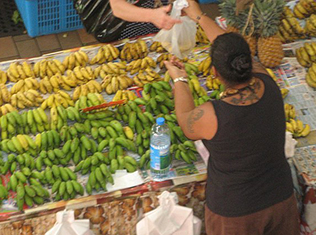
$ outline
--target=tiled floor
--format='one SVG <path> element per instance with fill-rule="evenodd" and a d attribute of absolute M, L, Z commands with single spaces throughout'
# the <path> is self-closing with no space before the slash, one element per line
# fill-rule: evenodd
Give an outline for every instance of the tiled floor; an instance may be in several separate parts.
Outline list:
<path fill-rule="evenodd" d="M 0 38 L 0 61 L 5 61 L 20 58 L 24 58 L 40 56 L 40 55 L 53 52 L 77 47 L 94 44 L 98 43 L 95 38 L 91 35 L 87 34 L 84 29 L 80 29 L 80 30 L 57 34 L 47 35 L 34 38 L 29 37 L 27 34 L 18 36 L 8 37 L 4 37 Z M 202 10 L 209 16 L 214 19 L 215 17 L 219 15 L 218 6 L 217 4 L 201 4 Z"/>

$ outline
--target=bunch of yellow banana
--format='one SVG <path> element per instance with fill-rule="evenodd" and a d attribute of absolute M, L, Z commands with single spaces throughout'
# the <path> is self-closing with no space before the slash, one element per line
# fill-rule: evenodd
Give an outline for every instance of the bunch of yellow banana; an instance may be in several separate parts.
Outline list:
<path fill-rule="evenodd" d="M 211 61 L 211 57 L 208 56 L 207 58 L 202 61 L 201 62 L 198 66 L 198 70 L 203 73 L 203 76 L 208 76 L 206 75 L 212 74 L 211 65 L 210 67 L 212 60 Z"/>
<path fill-rule="evenodd" d="M 38 77 L 43 78 L 47 76 L 49 77 L 49 78 L 58 73 L 63 74 L 64 74 L 65 70 L 65 66 L 58 60 L 57 59 L 49 60 L 46 59 L 39 61 L 34 64 L 34 72 L 37 78 Z"/>
<path fill-rule="evenodd" d="M 56 92 L 61 89 L 63 89 L 69 91 L 71 90 L 71 87 L 74 87 L 78 84 L 70 79 L 68 76 L 64 76 L 59 73 L 56 74 L 51 77 L 52 78 L 44 77 L 39 83 L 39 89 L 41 93 L 45 94 L 49 93 Z"/>
<path fill-rule="evenodd" d="M 68 69 L 72 70 L 74 67 L 81 66 L 85 67 L 89 61 L 89 59 L 87 55 L 84 51 L 80 50 L 67 56 L 62 63 L 65 67 L 67 69 Z"/>
<path fill-rule="evenodd" d="M 208 44 L 209 42 L 209 40 L 206 35 L 204 31 L 201 27 L 201 26 L 197 24 L 196 40 L 197 44 L 198 43 Z"/>
<path fill-rule="evenodd" d="M 138 72 L 147 68 L 154 68 L 156 67 L 156 63 L 152 58 L 147 56 L 148 57 L 146 57 L 142 59 L 135 60 L 128 64 L 126 70 L 127 71 L 129 71 L 131 75 L 132 75 Z"/>
<path fill-rule="evenodd" d="M 159 63 L 159 68 L 162 68 L 160 69 L 164 68 L 164 61 L 167 61 L 171 59 L 172 55 L 173 54 L 166 53 L 165 54 L 161 54 L 157 59 L 157 63 Z"/>
<path fill-rule="evenodd" d="M 137 60 L 137 59 L 146 57 L 148 54 L 148 49 L 145 41 L 138 39 L 136 42 L 132 43 L 126 43 L 120 53 L 120 58 L 125 61 Z"/>
<path fill-rule="evenodd" d="M 120 53 L 119 49 L 110 44 L 106 44 L 106 45 L 100 47 L 95 57 L 94 56 L 90 62 L 91 65 L 98 63 L 98 64 L 102 64 L 106 62 L 110 62 L 118 58 L 120 54 Z"/>
<path fill-rule="evenodd" d="M 311 87 L 316 88 L 316 63 L 313 63 L 311 67 L 310 67 L 306 76 L 306 83 Z"/>
<path fill-rule="evenodd" d="M 316 12 L 316 2 L 313 0 L 300 0 L 295 6 L 293 12 L 296 17 L 300 19 L 303 19 L 307 17 L 314 12 Z"/>
<path fill-rule="evenodd" d="M 10 104 L 8 103 L 6 104 L 5 104 L 1 106 L 0 107 L 0 116 L 6 115 L 8 113 L 15 111 L 17 111 L 17 109 Z"/>
<path fill-rule="evenodd" d="M 28 90 L 35 90 L 39 89 L 39 82 L 34 78 L 28 78 L 24 80 L 19 80 L 17 83 L 12 86 L 11 90 L 11 94 L 15 94 L 19 92 L 24 92 Z"/>
<path fill-rule="evenodd" d="M 6 103 L 10 102 L 11 95 L 7 88 L 4 84 L 0 84 L 0 105 L 4 104 L 2 103 Z"/>
<path fill-rule="evenodd" d="M 281 23 L 279 26 L 279 35 L 281 35 L 281 37 L 282 41 L 286 42 L 296 40 L 301 38 L 305 38 L 305 29 L 302 27 L 301 26 L 298 20 L 294 17 L 288 17 L 283 19 L 282 19 Z"/>
<path fill-rule="evenodd" d="M 5 84 L 7 81 L 8 80 L 6 72 L 5 72 L 1 70 L 0 71 L 0 84 Z"/>
<path fill-rule="evenodd" d="M 214 77 L 211 75 L 209 75 L 206 79 L 206 85 L 209 90 L 219 90 L 220 88 L 221 83 L 219 79 Z"/>
<path fill-rule="evenodd" d="M 21 66 L 21 64 L 15 62 L 11 63 L 7 71 L 7 75 L 10 81 L 13 82 L 17 82 L 18 80 L 22 80 L 27 78 L 30 77 L 34 77 L 34 73 L 32 68 L 31 65 L 24 61 Z"/>
<path fill-rule="evenodd" d="M 295 107 L 293 105 L 286 103 L 284 105 L 285 117 L 287 121 L 291 119 L 295 119 L 296 115 Z"/>
<path fill-rule="evenodd" d="M 140 70 L 138 74 L 133 78 L 135 84 L 139 87 L 143 87 L 145 84 L 154 82 L 163 80 L 158 73 L 157 73 L 150 68 L 148 68 L 144 70 Z"/>
<path fill-rule="evenodd" d="M 310 131 L 310 126 L 307 124 L 305 124 L 305 127 L 302 121 L 300 120 L 290 119 L 290 120 L 286 122 L 286 130 L 292 133 L 294 138 L 301 137 L 305 137 L 309 134 L 311 130 Z"/>
<path fill-rule="evenodd" d="M 195 76 L 191 76 L 188 78 L 190 78 L 188 83 L 191 91 L 194 96 L 196 95 L 199 96 L 203 96 L 207 95 L 207 93 L 205 89 L 201 86 L 199 81 L 197 77 Z"/>
<path fill-rule="evenodd" d="M 78 100 L 80 96 L 86 96 L 90 93 L 100 93 L 102 92 L 102 88 L 100 84 L 96 81 L 95 80 L 91 80 L 85 84 L 76 87 L 73 93 L 73 99 L 74 101 Z"/>
<path fill-rule="evenodd" d="M 107 62 L 109 63 L 102 64 L 102 66 L 97 67 L 94 71 L 95 78 L 96 77 L 100 76 L 102 78 L 106 77 L 105 76 L 110 74 L 115 75 L 125 75 L 126 73 L 126 62 L 118 62 L 112 63 L 114 62 Z"/>
<path fill-rule="evenodd" d="M 316 35 L 316 14 L 312 14 L 307 20 L 306 18 L 305 30 L 308 35 L 312 37 L 315 37 Z"/>
<path fill-rule="evenodd" d="M 67 76 L 71 76 L 73 81 L 74 79 L 75 81 L 75 77 L 76 79 L 78 84 L 83 84 L 87 82 L 88 81 L 93 80 L 95 79 L 95 75 L 93 70 L 91 67 L 87 66 L 85 67 L 77 66 L 72 70 L 67 70 L 66 72 Z"/>
<path fill-rule="evenodd" d="M 288 89 L 284 88 L 281 89 L 281 94 L 283 99 L 288 95 L 289 91 Z"/>
<path fill-rule="evenodd" d="M 136 95 L 133 91 L 127 90 L 118 90 L 112 100 L 113 101 L 126 100 L 126 102 L 130 100 L 134 100 L 138 97 Z"/>
<path fill-rule="evenodd" d="M 128 88 L 129 87 L 133 84 L 133 80 L 127 76 L 125 75 L 106 75 L 103 79 L 101 86 L 106 92 L 108 95 L 115 93 L 119 90 L 123 90 Z"/>
<path fill-rule="evenodd" d="M 296 57 L 299 63 L 304 67 L 310 67 L 312 64 L 312 62 L 316 62 L 316 42 L 313 42 L 309 43 L 305 42 L 303 47 L 296 49 Z"/>
<path fill-rule="evenodd" d="M 44 100 L 40 93 L 38 91 L 34 90 L 28 90 L 24 92 L 19 92 L 11 96 L 11 102 L 12 106 L 22 109 L 29 107 L 37 107 L 41 105 L 41 104 Z"/>
<path fill-rule="evenodd" d="M 74 106 L 74 102 L 69 94 L 64 91 L 60 90 L 58 90 L 56 94 L 52 94 L 42 103 L 41 108 L 44 110 L 48 108 L 57 107 L 61 105 L 65 108 L 66 108 L 69 106 Z"/>
<path fill-rule="evenodd" d="M 149 49 L 151 52 L 163 53 L 167 51 L 162 47 L 162 46 L 160 42 L 156 41 L 154 41 L 151 45 Z"/>

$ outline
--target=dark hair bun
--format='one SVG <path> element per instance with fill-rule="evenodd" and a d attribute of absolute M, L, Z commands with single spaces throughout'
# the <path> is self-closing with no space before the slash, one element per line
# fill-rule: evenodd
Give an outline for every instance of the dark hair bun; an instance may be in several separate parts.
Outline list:
<path fill-rule="evenodd" d="M 242 74 L 246 72 L 251 68 L 251 64 L 249 60 L 249 56 L 248 56 L 245 54 L 240 54 L 236 56 L 233 56 L 232 60 L 231 60 L 230 64 L 233 70 L 235 70 L 238 74 Z"/>

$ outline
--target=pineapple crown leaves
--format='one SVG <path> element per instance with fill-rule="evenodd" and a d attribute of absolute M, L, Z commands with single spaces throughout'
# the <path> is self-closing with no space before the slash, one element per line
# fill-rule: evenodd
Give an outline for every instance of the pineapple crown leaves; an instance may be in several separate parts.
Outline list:
<path fill-rule="evenodd" d="M 241 29 L 243 26 L 247 18 L 248 9 L 243 11 L 238 14 L 240 15 L 236 15 L 236 0 L 221 0 L 221 2 L 219 5 L 221 14 L 226 20 L 228 25 L 232 26 L 238 29 Z"/>

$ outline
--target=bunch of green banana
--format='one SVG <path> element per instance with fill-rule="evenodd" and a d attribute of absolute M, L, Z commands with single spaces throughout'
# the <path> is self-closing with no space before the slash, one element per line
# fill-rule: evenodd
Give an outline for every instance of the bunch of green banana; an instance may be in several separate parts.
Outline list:
<path fill-rule="evenodd" d="M 140 134 L 139 132 L 136 137 L 137 152 L 141 157 L 150 147 L 150 134 L 149 130 L 143 129 Z"/>
<path fill-rule="evenodd" d="M 162 46 L 160 42 L 156 41 L 154 41 L 151 45 L 149 49 L 151 52 L 163 53 L 167 51 L 162 47 Z"/>
<path fill-rule="evenodd" d="M 308 69 L 308 73 L 306 75 L 306 83 L 311 87 L 316 88 L 316 63 L 312 63 L 312 66 Z"/>
<path fill-rule="evenodd" d="M 46 150 L 44 151 L 52 150 L 59 147 L 61 143 L 61 139 L 60 136 L 56 130 L 47 130 L 49 131 L 44 131 L 40 133 L 38 133 L 35 137 L 35 144 L 38 150 Z"/>
<path fill-rule="evenodd" d="M 188 140 L 187 139 L 184 134 L 180 126 L 178 126 L 177 120 L 175 114 L 170 114 L 172 115 L 164 115 L 164 117 L 169 128 L 170 134 L 171 143 L 173 144 L 182 143 L 183 143 Z"/>
<path fill-rule="evenodd" d="M 72 70 L 73 69 L 78 66 L 80 66 L 85 67 L 89 61 L 89 59 L 87 55 L 84 51 L 80 50 L 67 56 L 62 63 L 66 69 Z"/>
<path fill-rule="evenodd" d="M 126 63 L 125 61 L 121 61 L 119 62 L 111 62 L 104 64 L 102 64 L 102 66 L 97 67 L 94 72 L 95 76 L 95 77 L 99 77 L 103 78 L 107 75 L 125 75 L 127 74 L 126 69 Z"/>
<path fill-rule="evenodd" d="M 210 56 L 209 55 L 206 59 L 202 60 L 198 66 L 198 70 L 203 73 L 203 76 L 207 76 L 213 73 L 212 72 L 211 66 L 210 66 L 212 61 Z"/>
<path fill-rule="evenodd" d="M 74 199 L 78 194 L 82 196 L 84 195 L 84 189 L 82 185 L 78 182 L 75 180 L 70 178 L 69 180 L 65 181 L 59 178 L 54 183 L 52 187 L 52 194 L 55 193 L 56 193 L 54 199 L 56 201 Z"/>
<path fill-rule="evenodd" d="M 6 83 L 8 79 L 6 72 L 5 72 L 1 70 L 0 71 L 0 84 L 6 84 Z"/>
<path fill-rule="evenodd" d="M 20 134 L 16 135 L 18 136 L 14 136 L 10 139 L 5 139 L 1 141 L 1 149 L 5 152 L 10 153 L 10 152 L 23 154 L 21 153 L 29 152 L 35 155 L 36 155 L 36 145 L 32 138 L 31 139 L 28 135 Z"/>
<path fill-rule="evenodd" d="M 84 175 L 95 170 L 95 168 L 99 167 L 103 164 L 108 165 L 106 166 L 110 165 L 111 161 L 109 158 L 107 153 L 103 153 L 98 151 L 92 155 L 85 158 L 84 158 L 77 163 L 76 162 L 76 166 L 74 172 L 80 172 Z"/>
<path fill-rule="evenodd" d="M 294 138 L 302 137 L 306 137 L 310 132 L 310 126 L 307 124 L 305 124 L 305 127 L 302 121 L 298 119 L 297 120 L 293 119 L 291 119 L 286 122 L 286 130 L 292 133 Z"/>
<path fill-rule="evenodd" d="M 39 61 L 34 64 L 34 73 L 36 77 L 45 78 L 46 76 L 49 78 L 58 73 L 63 74 L 65 73 L 66 68 L 60 61 L 56 59 L 50 60 L 45 59 L 40 61 Z"/>
<path fill-rule="evenodd" d="M 106 102 L 102 95 L 98 93 L 88 93 L 87 96 L 80 96 L 78 100 L 75 103 L 75 108 L 79 110 L 85 109 L 85 108 L 102 104 Z"/>
<path fill-rule="evenodd" d="M 106 188 L 106 184 L 109 183 L 114 184 L 113 178 L 110 171 L 109 170 L 107 165 L 103 163 L 98 167 L 95 167 L 91 172 L 87 183 L 85 187 L 86 188 L 86 192 L 90 195 L 92 194 L 92 190 L 95 189 L 96 191 L 100 191 L 102 188 L 105 192 L 107 190 Z"/>
<path fill-rule="evenodd" d="M 7 158 L 8 158 L 6 162 L 3 162 L 3 164 L 1 167 L 0 173 L 3 175 L 6 175 L 9 170 L 12 174 L 19 168 L 21 171 L 31 169 L 29 170 L 33 170 L 35 167 L 35 162 L 33 157 L 28 153 L 24 153 L 16 156 L 13 154 L 9 154 Z"/>
<path fill-rule="evenodd" d="M 296 118 L 296 114 L 295 107 L 293 105 L 286 103 L 285 102 L 284 107 L 286 121 L 289 121 L 290 119 L 294 119 Z"/>
<path fill-rule="evenodd" d="M 164 62 L 165 61 L 169 61 L 171 59 L 172 55 L 173 54 L 166 53 L 164 53 L 160 55 L 157 59 L 157 64 L 159 64 L 159 68 L 161 68 L 161 69 L 165 67 Z"/>
<path fill-rule="evenodd" d="M 56 148 L 45 151 L 47 150 L 42 150 L 39 154 L 39 155 L 35 162 L 36 169 L 40 171 L 41 170 L 43 166 L 50 167 L 51 167 L 54 165 L 58 165 L 60 164 L 65 166 L 66 165 L 67 165 L 72 158 L 73 156 L 72 154 L 64 153 L 63 150 Z"/>
<path fill-rule="evenodd" d="M 310 67 L 314 61 L 315 63 L 316 61 L 316 42 L 313 42 L 309 43 L 305 42 L 303 47 L 296 49 L 296 57 L 299 63 L 304 67 Z"/>
<path fill-rule="evenodd" d="M 105 45 L 100 47 L 96 55 L 97 56 L 94 56 L 90 62 L 92 65 L 97 63 L 99 64 L 103 64 L 103 63 L 112 61 L 118 58 L 120 54 L 120 52 L 118 48 L 113 46 L 112 44 L 107 44 Z"/>
<path fill-rule="evenodd" d="M 195 75 L 199 73 L 199 69 L 196 65 L 189 63 L 184 63 L 186 73 L 190 76 L 191 75 Z"/>
<path fill-rule="evenodd" d="M 7 199 L 8 195 L 8 191 L 5 186 L 4 187 L 1 181 L 0 183 L 0 202 L 1 204 L 2 200 Z"/>
<path fill-rule="evenodd" d="M 309 35 L 309 36 L 314 37 L 316 36 L 316 14 L 312 14 L 306 21 L 305 30 Z"/>
<path fill-rule="evenodd" d="M 121 49 L 120 56 L 121 60 L 126 61 L 137 60 L 137 59 L 146 57 L 148 54 L 148 49 L 145 41 L 138 39 L 136 42 L 132 43 L 125 43 L 122 50 Z"/>
<path fill-rule="evenodd" d="M 145 168 L 147 170 L 151 169 L 150 168 L 150 150 L 148 150 L 143 154 L 142 154 L 140 159 L 138 163 L 139 165 L 139 167 L 140 169 Z"/>
<path fill-rule="evenodd" d="M 174 158 L 177 160 L 184 160 L 186 163 L 191 164 L 195 161 L 197 161 L 197 159 L 196 155 L 197 151 L 193 142 L 188 140 L 181 144 L 172 144 L 170 148 L 170 154 L 174 154 Z"/>
<path fill-rule="evenodd" d="M 53 106 L 50 111 L 50 129 L 54 130 L 58 130 L 60 131 L 63 126 L 67 125 L 67 114 L 66 109 L 62 106 L 60 105 L 56 107 L 54 106 Z"/>
<path fill-rule="evenodd" d="M 128 64 L 126 68 L 126 71 L 129 71 L 131 75 L 135 74 L 142 70 L 145 70 L 147 68 L 156 68 L 156 63 L 152 58 L 147 56 L 148 57 L 146 57 L 142 59 L 135 60 Z"/>
<path fill-rule="evenodd" d="M 197 76 L 193 74 L 191 75 L 189 75 L 189 79 L 188 84 L 193 96 L 194 100 L 195 106 L 198 106 L 204 103 L 209 100 L 210 96 L 209 98 L 206 91 L 201 85 L 199 81 Z"/>
<path fill-rule="evenodd" d="M 30 77 L 34 78 L 34 73 L 31 65 L 25 61 L 21 64 L 20 64 L 16 62 L 11 63 L 7 71 L 7 76 L 11 82 L 18 82 L 19 80 L 23 80 Z"/>

